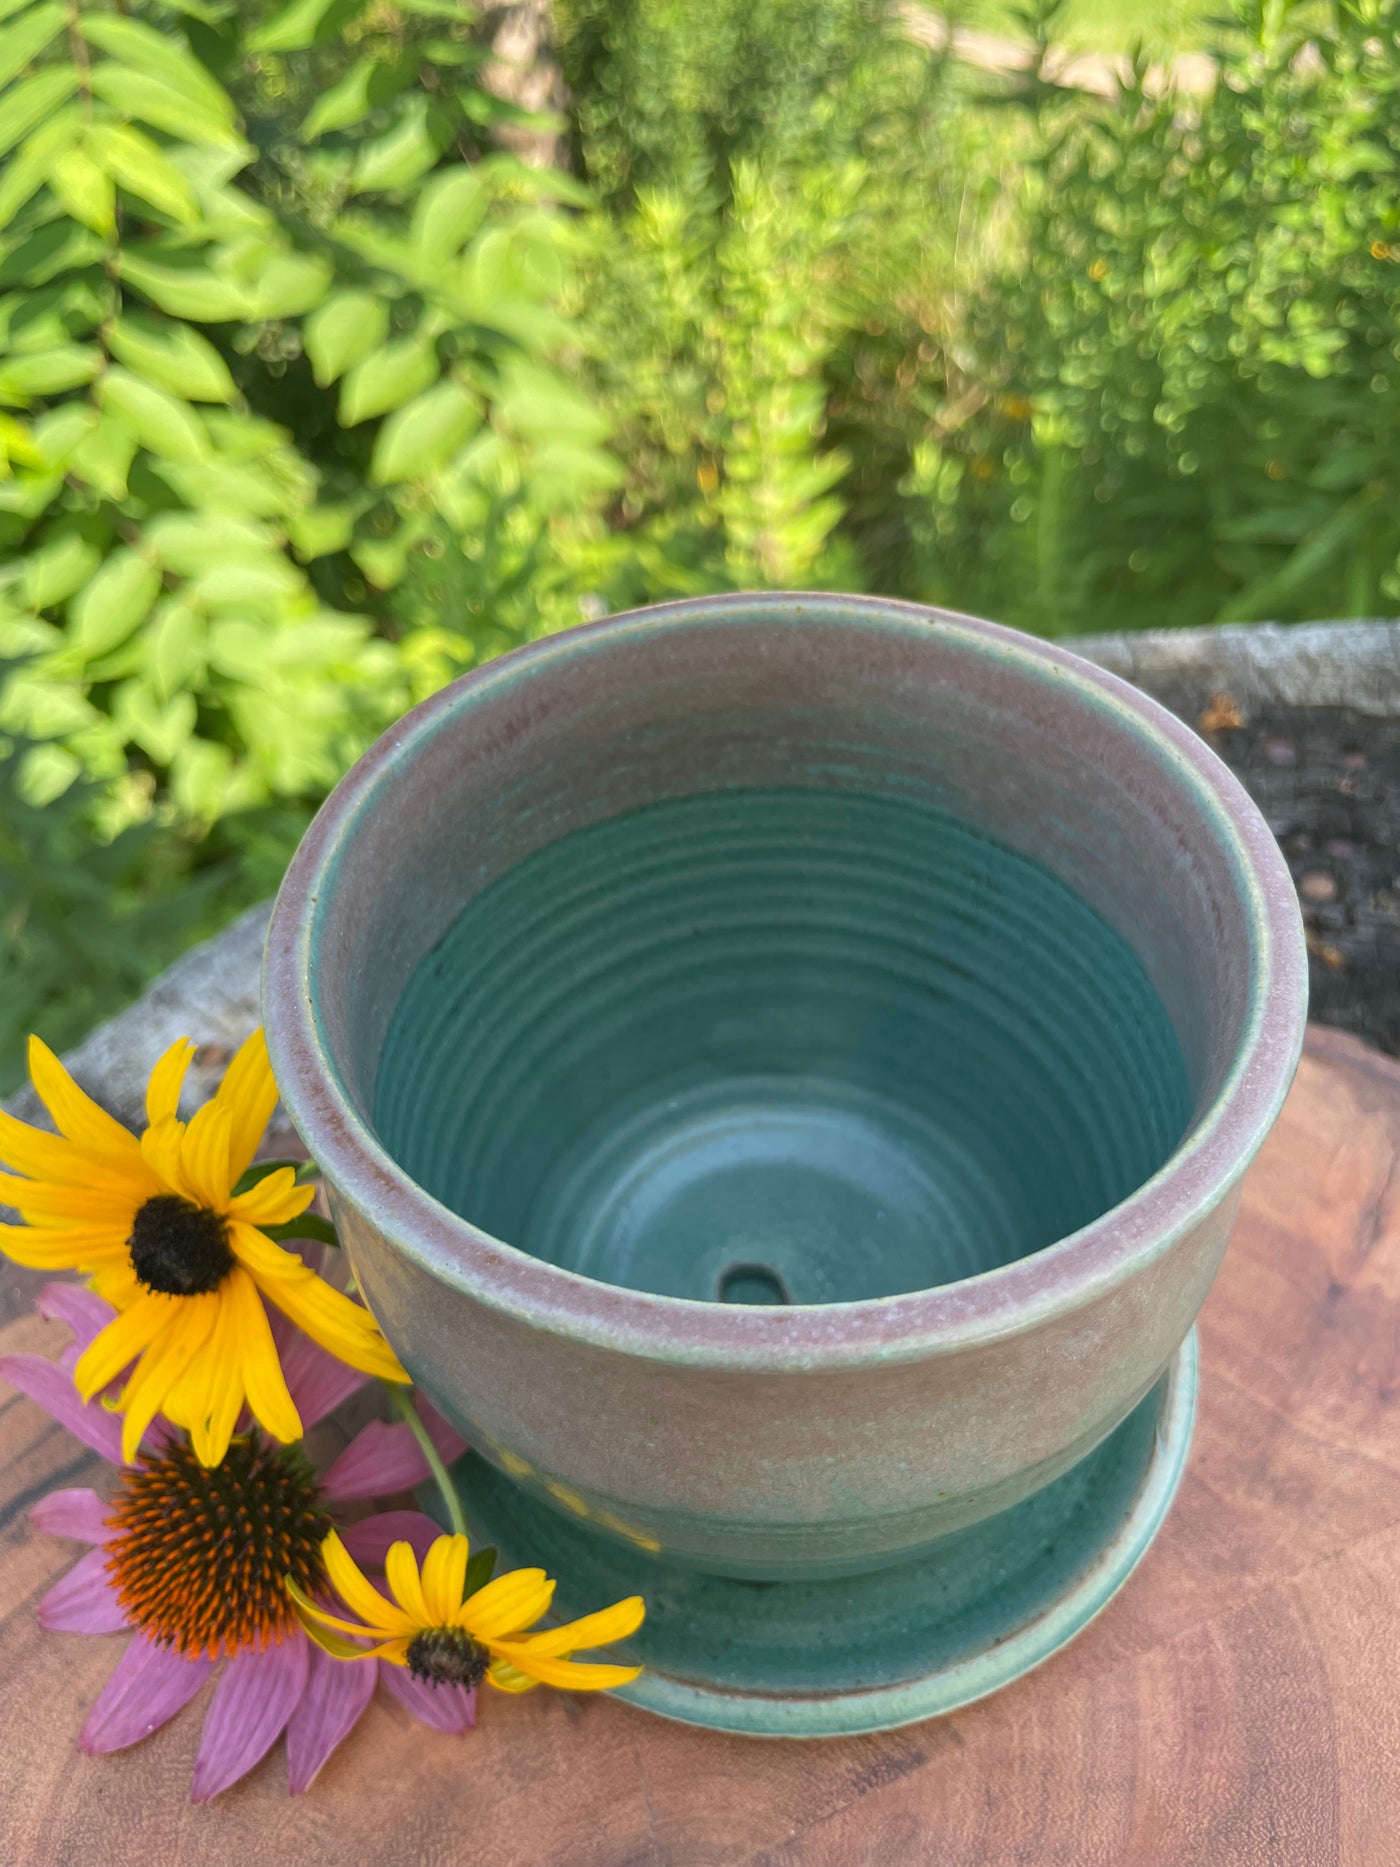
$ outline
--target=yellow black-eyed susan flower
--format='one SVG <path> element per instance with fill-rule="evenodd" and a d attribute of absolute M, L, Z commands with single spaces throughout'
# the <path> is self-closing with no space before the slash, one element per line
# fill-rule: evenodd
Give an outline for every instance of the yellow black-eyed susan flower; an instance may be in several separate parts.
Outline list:
<path fill-rule="evenodd" d="M 157 1062 L 146 1089 L 147 1126 L 139 1140 L 83 1093 L 42 1041 L 30 1039 L 31 1080 L 60 1132 L 50 1135 L 0 1112 L 0 1159 L 16 1171 L 0 1175 L 0 1201 L 18 1209 L 25 1224 L 0 1226 L 0 1248 L 21 1265 L 82 1273 L 118 1313 L 82 1353 L 73 1374 L 84 1401 L 130 1370 L 113 1404 L 124 1413 L 122 1454 L 130 1462 L 156 1413 L 187 1429 L 198 1460 L 210 1467 L 222 1461 L 244 1405 L 274 1437 L 286 1443 L 301 1437 L 302 1423 L 283 1374 L 264 1301 L 350 1366 L 395 1382 L 409 1379 L 369 1313 L 259 1229 L 298 1219 L 315 1195 L 285 1166 L 236 1192 L 277 1101 L 277 1093 L 260 1029 L 236 1053 L 215 1096 L 186 1123 L 177 1118 L 178 1095 L 195 1046 L 181 1038 Z"/>
<path fill-rule="evenodd" d="M 642 1598 L 634 1596 L 566 1625 L 531 1634 L 528 1630 L 547 1612 L 556 1586 L 539 1568 L 507 1572 L 467 1592 L 469 1541 L 463 1534 L 439 1536 L 425 1554 L 421 1570 L 410 1543 L 396 1542 L 387 1553 L 385 1570 L 391 1601 L 368 1581 L 333 1530 L 321 1546 L 327 1579 L 359 1622 L 330 1613 L 290 1576 L 286 1583 L 307 1633 L 333 1657 L 349 1661 L 383 1657 L 427 1683 L 472 1687 L 484 1680 L 498 1689 L 518 1694 L 541 1683 L 572 1690 L 602 1690 L 628 1683 L 638 1675 L 640 1667 L 574 1661 L 571 1656 L 628 1637 L 641 1625 L 645 1612 Z"/>

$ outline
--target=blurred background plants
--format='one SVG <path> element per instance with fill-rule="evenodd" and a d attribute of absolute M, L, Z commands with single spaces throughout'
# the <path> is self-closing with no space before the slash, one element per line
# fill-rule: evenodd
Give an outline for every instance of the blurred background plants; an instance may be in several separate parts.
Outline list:
<path fill-rule="evenodd" d="M 512 642 L 634 603 L 726 587 L 815 585 L 879 591 L 979 610 L 1041 633 L 1400 610 L 1395 388 L 1400 304 L 1400 29 L 1395 0 L 1261 0 L 1216 23 L 1194 2 L 1140 14 L 1150 46 L 1111 99 L 1025 77 L 998 80 L 927 47 L 892 0 L 557 0 L 524 8 L 550 28 L 557 116 L 523 110 L 492 56 L 494 22 L 451 0 L 0 1 L 0 1018 L 0 1090 L 15 1081 L 26 1028 L 69 1042 L 192 939 L 270 889 L 315 804 L 361 746 L 407 705 Z M 989 0 L 971 18 L 1039 44 L 1125 44 L 1088 0 L 1015 18 Z M 1214 54 L 1217 80 L 1205 94 L 1166 91 L 1151 61 L 1182 43 Z"/>

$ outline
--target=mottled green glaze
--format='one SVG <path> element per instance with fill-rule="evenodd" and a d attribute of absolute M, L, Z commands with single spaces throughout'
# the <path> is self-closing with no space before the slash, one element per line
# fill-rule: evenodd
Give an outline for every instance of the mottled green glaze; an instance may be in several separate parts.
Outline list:
<path fill-rule="evenodd" d="M 544 1261 L 617 1285 L 680 1298 L 832 1304 L 930 1288 L 1007 1264 L 1093 1221 L 1153 1174 L 1186 1131 L 1191 1095 L 1174 1030 L 1139 961 L 1122 936 L 1044 867 L 961 824 L 944 809 L 847 792 L 767 789 L 713 793 L 644 808 L 548 844 L 479 894 L 413 973 L 388 1029 L 373 1101 L 377 1132 L 403 1168 L 446 1206 Z"/>
<path fill-rule="evenodd" d="M 605 1541 L 615 1563 L 659 1553 L 671 1572 L 873 1596 L 866 1571 L 935 1577 L 949 1540 L 1034 1498 L 1106 1443 L 1172 1364 L 1220 1264 L 1246 1168 L 1277 1115 L 1302 1043 L 1306 970 L 1296 898 L 1270 829 L 1208 748 L 1140 693 L 1051 646 L 978 621 L 871 599 L 786 594 L 718 598 L 642 612 L 538 643 L 473 673 L 399 722 L 335 791 L 288 871 L 270 929 L 264 1000 L 271 1053 L 287 1107 L 320 1164 L 359 1285 L 411 1371 L 522 1496 Z M 1051 1625 L 1067 1628 L 1095 1597 L 1052 1566 L 1042 1577 Z M 1108 1504 L 1095 1507 L 1105 1577 L 1126 1548 Z M 803 1729 L 850 1728 L 840 1715 L 801 1690 Z M 920 1659 L 920 1680 L 958 1671 L 957 1643 Z M 878 1720 L 916 1716 L 902 1680 Z M 657 1627 L 710 1598 L 695 1580 Z M 685 1665 L 718 1686 L 699 1639 Z"/>
<path fill-rule="evenodd" d="M 1099 1447 L 1071 1470 L 1011 1509 L 944 1538 L 917 1559 L 846 1579 L 784 1583 L 740 1582 L 696 1574 L 634 1549 L 623 1552 L 575 1519 L 542 1506 L 477 1455 L 462 1459 L 455 1472 L 476 1541 L 496 1544 L 504 1566 L 544 1565 L 559 1581 L 554 1610 L 570 1619 L 625 1593 L 643 1594 L 649 1618 L 635 1639 L 609 1655 L 646 1665 L 646 1673 L 617 1696 L 682 1722 L 753 1736 L 835 1736 L 882 1730 L 953 1710 L 998 1689 L 1051 1656 L 1105 1607 L 1142 1557 L 1166 1514 L 1185 1466 L 1195 1408 L 1197 1363 L 1194 1331 L 1157 1387 Z"/>

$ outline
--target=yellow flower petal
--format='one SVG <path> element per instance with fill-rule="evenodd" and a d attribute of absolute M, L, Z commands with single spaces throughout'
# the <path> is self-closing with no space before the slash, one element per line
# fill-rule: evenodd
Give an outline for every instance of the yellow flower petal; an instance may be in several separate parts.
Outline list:
<path fill-rule="evenodd" d="M 281 1224 L 301 1216 L 314 1201 L 316 1189 L 312 1186 L 299 1186 L 296 1181 L 296 1169 L 287 1167 L 279 1169 L 232 1199 L 228 1206 L 229 1212 L 255 1226 Z"/>
<path fill-rule="evenodd" d="M 100 1162 L 128 1171 L 139 1167 L 139 1150 L 135 1137 L 80 1089 L 51 1050 L 36 1036 L 30 1036 L 28 1057 L 30 1077 L 35 1089 L 62 1135 Z"/>
<path fill-rule="evenodd" d="M 351 1610 L 366 1623 L 364 1631 L 381 1638 L 403 1636 L 410 1639 L 418 1630 L 417 1624 L 398 1606 L 388 1600 L 372 1586 L 356 1565 L 336 1533 L 331 1530 L 321 1547 L 330 1583 Z"/>
<path fill-rule="evenodd" d="M 230 1228 L 234 1251 L 249 1267 L 264 1295 L 307 1334 L 338 1359 L 363 1372 L 403 1384 L 411 1381 L 368 1311 L 294 1260 L 296 1275 L 270 1274 L 254 1268 L 249 1259 L 266 1261 L 257 1247 L 249 1245 L 245 1227 L 236 1220 Z"/>
<path fill-rule="evenodd" d="M 233 1208 L 229 1223 L 229 1241 L 236 1257 L 261 1284 L 304 1281 L 315 1275 L 297 1254 L 268 1238 Z"/>
<path fill-rule="evenodd" d="M 175 1299 L 174 1320 L 144 1353 L 123 1393 L 122 1457 L 127 1464 L 134 1460 L 143 1435 L 170 1393 L 203 1347 L 213 1329 L 220 1302 L 219 1295 L 213 1293 Z"/>
<path fill-rule="evenodd" d="M 298 1611 L 298 1620 L 310 1639 L 330 1656 L 338 1660 L 349 1661 L 361 1660 L 371 1656 L 367 1649 L 337 1635 L 324 1626 L 303 1610 Z"/>
<path fill-rule="evenodd" d="M 214 1327 L 201 1353 L 167 1395 L 163 1408 L 166 1417 L 187 1427 L 197 1459 L 208 1468 L 219 1463 L 226 1452 L 244 1402 L 245 1390 L 238 1335 L 239 1307 L 223 1290 L 217 1293 L 218 1309 Z"/>
<path fill-rule="evenodd" d="M 0 1224 L 0 1249 L 16 1263 L 29 1268 L 47 1270 L 94 1270 L 109 1264 L 127 1264 L 126 1231 L 90 1226 L 68 1228 L 55 1226 L 35 1227 Z"/>
<path fill-rule="evenodd" d="M 187 1126 L 182 1141 L 182 1162 L 185 1181 L 195 1202 L 212 1211 L 222 1212 L 228 1207 L 230 1194 L 229 1153 L 231 1122 L 228 1109 L 211 1100 L 198 1110 Z"/>
<path fill-rule="evenodd" d="M 191 1198 L 191 1193 L 185 1179 L 182 1156 L 184 1125 L 173 1117 L 166 1117 L 160 1122 L 146 1129 L 141 1137 L 140 1148 L 145 1163 L 167 1189 L 184 1198 Z"/>
<path fill-rule="evenodd" d="M 136 1359 L 173 1320 L 173 1309 L 186 1299 L 144 1292 L 131 1307 L 121 1312 L 99 1333 L 80 1357 L 74 1368 L 74 1381 L 81 1398 L 87 1402 Z"/>
<path fill-rule="evenodd" d="M 477 1640 L 494 1643 L 498 1638 L 521 1632 L 535 1622 L 548 1610 L 556 1586 L 541 1568 L 515 1570 L 495 1578 L 471 1596 L 454 1617 L 455 1621 Z"/>
<path fill-rule="evenodd" d="M 250 1163 L 277 1103 L 278 1095 L 268 1058 L 264 1033 L 260 1026 L 243 1044 L 230 1062 L 214 1099 L 229 1111 L 231 1122 L 229 1164 L 232 1183 L 236 1182 Z"/>
<path fill-rule="evenodd" d="M 469 1549 L 468 1539 L 463 1533 L 437 1537 L 427 1552 L 422 1566 L 421 1583 L 431 1624 L 443 1626 L 452 1624 L 461 1606 Z"/>
<path fill-rule="evenodd" d="M 517 1694 L 536 1689 L 540 1682 L 532 1678 L 507 1662 L 496 1660 L 490 1664 L 486 1675 L 488 1684 L 503 1692 Z"/>
<path fill-rule="evenodd" d="M 93 1161 L 72 1143 L 60 1136 L 34 1128 L 0 1109 L 0 1160 L 14 1170 L 34 1178 L 65 1184 L 89 1184 L 93 1176 Z"/>
<path fill-rule="evenodd" d="M 582 1663 L 562 1659 L 534 1657 L 525 1648 L 503 1643 L 492 1643 L 496 1656 L 543 1683 L 563 1689 L 587 1691 L 606 1690 L 628 1683 L 638 1677 L 642 1669 L 638 1666 Z"/>
<path fill-rule="evenodd" d="M 123 1226 L 128 1233 L 141 1200 L 133 1200 L 129 1192 L 122 1187 L 99 1184 L 89 1187 L 45 1183 L 0 1173 L 0 1202 L 13 1206 L 25 1214 L 30 1223 L 65 1226 L 80 1224 Z"/>
<path fill-rule="evenodd" d="M 409 1636 L 395 1636 L 372 1646 L 356 1645 L 336 1638 L 333 1629 L 348 1634 L 364 1636 L 369 1630 L 329 1613 L 308 1595 L 289 1574 L 284 1583 L 298 1613 L 298 1617 L 308 1633 L 335 1657 L 350 1659 L 385 1657 L 403 1665 L 410 1640 Z"/>
<path fill-rule="evenodd" d="M 168 1117 L 177 1117 L 181 1088 L 196 1047 L 188 1037 L 180 1037 L 166 1050 L 155 1065 L 148 1081 L 145 1100 L 148 1125 L 155 1126 Z"/>
<path fill-rule="evenodd" d="M 530 1635 L 519 1642 L 520 1647 L 535 1657 L 547 1658 L 567 1656 L 578 1651 L 598 1648 L 628 1637 L 640 1627 L 645 1617 L 645 1606 L 642 1597 L 630 1597 L 610 1607 L 557 1628 Z"/>
<path fill-rule="evenodd" d="M 417 1561 L 411 1546 L 407 1541 L 398 1541 L 391 1545 L 385 1560 L 386 1579 L 392 1595 L 415 1626 L 424 1628 L 433 1626 L 436 1618 L 429 1612 L 420 1579 Z"/>
<path fill-rule="evenodd" d="M 264 1306 L 252 1280 L 241 1267 L 235 1267 L 220 1288 L 220 1297 L 236 1311 L 230 1324 L 240 1357 L 242 1380 L 249 1408 L 264 1427 L 282 1443 L 290 1443 L 302 1437 L 301 1419 L 288 1389 Z M 220 1460 L 227 1448 L 227 1439 L 216 1455 Z"/>

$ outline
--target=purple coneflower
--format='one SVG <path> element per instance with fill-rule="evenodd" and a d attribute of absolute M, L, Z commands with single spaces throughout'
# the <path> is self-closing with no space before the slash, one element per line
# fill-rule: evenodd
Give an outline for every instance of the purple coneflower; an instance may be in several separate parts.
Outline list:
<path fill-rule="evenodd" d="M 323 1473 L 299 1444 L 281 1445 L 245 1417 L 222 1460 L 202 1465 L 187 1437 L 158 1420 L 147 1432 L 133 1464 L 122 1466 L 122 1420 L 97 1397 L 86 1405 L 74 1387 L 72 1370 L 83 1350 L 114 1318 L 111 1306 L 83 1286 L 51 1282 L 37 1300 L 42 1314 L 68 1324 L 76 1338 L 57 1363 L 27 1354 L 0 1358 L 0 1374 L 120 1470 L 109 1499 L 87 1488 L 58 1489 L 30 1513 L 35 1527 L 94 1546 L 42 1600 L 38 1616 L 45 1629 L 132 1636 L 85 1723 L 78 1745 L 91 1755 L 126 1748 L 169 1722 L 223 1664 L 205 1719 L 191 1789 L 192 1801 L 207 1801 L 249 1772 L 285 1731 L 290 1792 L 303 1792 L 364 1711 L 379 1680 L 421 1722 L 457 1734 L 475 1721 L 475 1692 L 452 1684 L 430 1685 L 390 1662 L 340 1665 L 308 1638 L 285 1587 L 290 1573 L 305 1597 L 332 1602 L 321 1546 L 333 1528 L 355 1560 L 381 1569 L 392 1543 L 408 1542 L 421 1559 L 441 1532 L 419 1511 L 394 1510 L 347 1523 L 337 1521 L 340 1506 L 389 1495 L 428 1478 L 428 1463 L 408 1424 L 368 1424 Z M 278 1318 L 274 1323 L 281 1366 L 304 1429 L 321 1421 L 367 1379 Z M 421 1400 L 418 1411 L 442 1458 L 451 1461 L 462 1450 L 462 1440 Z"/>

